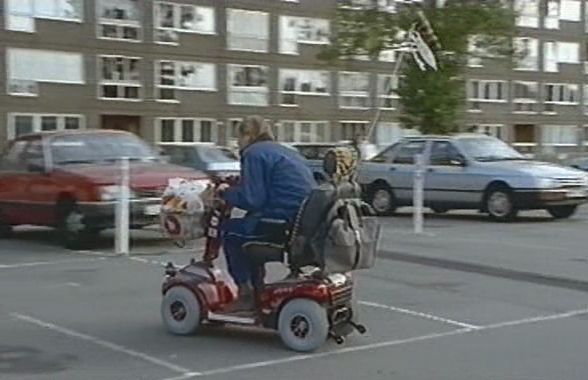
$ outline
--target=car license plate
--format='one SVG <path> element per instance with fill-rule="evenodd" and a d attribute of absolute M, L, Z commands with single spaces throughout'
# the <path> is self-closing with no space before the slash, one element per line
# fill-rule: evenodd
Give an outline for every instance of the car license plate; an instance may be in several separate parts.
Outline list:
<path fill-rule="evenodd" d="M 570 198 L 581 198 L 586 197 L 587 193 L 585 189 L 584 191 L 583 189 L 581 190 L 572 190 L 567 193 L 567 197 Z"/>
<path fill-rule="evenodd" d="M 150 216 L 159 215 L 160 213 L 161 206 L 159 205 L 147 205 L 144 210 L 144 214 Z"/>

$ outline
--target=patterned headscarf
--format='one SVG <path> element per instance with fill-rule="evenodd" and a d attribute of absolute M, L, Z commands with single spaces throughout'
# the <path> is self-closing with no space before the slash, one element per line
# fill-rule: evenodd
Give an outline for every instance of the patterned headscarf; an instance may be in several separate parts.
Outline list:
<path fill-rule="evenodd" d="M 356 150 L 350 147 L 335 147 L 337 148 L 330 149 L 325 156 L 323 166 L 325 171 L 334 183 L 339 183 L 345 181 L 354 181 L 358 164 L 358 154 Z"/>

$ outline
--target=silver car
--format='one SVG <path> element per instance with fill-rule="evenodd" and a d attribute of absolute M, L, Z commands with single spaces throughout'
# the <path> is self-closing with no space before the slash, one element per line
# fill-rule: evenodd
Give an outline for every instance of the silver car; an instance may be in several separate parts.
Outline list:
<path fill-rule="evenodd" d="M 369 161 L 362 163 L 359 170 L 359 178 L 369 202 L 380 215 L 390 215 L 399 207 L 412 205 L 416 155 L 422 154 L 425 160 L 424 189 L 425 205 L 438 213 L 444 213 L 451 209 L 475 209 L 488 213 L 494 220 L 505 221 L 515 219 L 518 210 L 545 209 L 555 218 L 567 218 L 573 215 L 579 205 L 588 201 L 588 176 L 581 171 L 552 164 L 529 160 L 500 140 L 489 136 L 468 134 L 453 136 L 425 136 L 406 138 L 391 146 Z"/>

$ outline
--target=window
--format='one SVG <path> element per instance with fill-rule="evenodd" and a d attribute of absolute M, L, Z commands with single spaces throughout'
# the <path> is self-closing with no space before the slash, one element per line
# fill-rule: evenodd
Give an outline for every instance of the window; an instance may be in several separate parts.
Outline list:
<path fill-rule="evenodd" d="M 140 94 L 142 85 L 140 78 L 139 58 L 126 57 L 120 56 L 99 56 L 99 68 L 100 72 L 99 93 L 100 98 L 108 99 L 131 100 L 140 100 L 141 96 Z"/>
<path fill-rule="evenodd" d="M 299 44 L 319 44 L 324 45 L 329 43 L 329 21 L 324 19 L 309 18 L 286 16 L 280 16 L 280 53 L 285 54 L 299 54 Z"/>
<path fill-rule="evenodd" d="M 11 113 L 8 116 L 8 139 L 10 140 L 26 134 L 43 131 L 82 129 L 84 126 L 84 121 L 83 116 L 79 115 L 47 114 L 39 114 L 29 113 L 25 114 Z"/>
<path fill-rule="evenodd" d="M 382 62 L 395 62 L 396 60 L 396 51 L 394 50 L 382 50 L 379 54 L 378 60 Z"/>
<path fill-rule="evenodd" d="M 516 69 L 521 70 L 538 70 L 538 39 L 534 38 L 523 37 L 521 38 L 515 38 L 514 42 L 515 48 L 518 58 L 516 64 Z"/>
<path fill-rule="evenodd" d="M 218 138 L 217 133 L 218 129 L 212 126 L 216 124 L 216 120 L 210 119 L 186 118 L 160 118 L 156 120 L 156 138 L 157 142 L 166 143 L 182 143 L 205 142 L 216 142 Z"/>
<path fill-rule="evenodd" d="M 578 84 L 555 84 L 545 83 L 544 86 L 544 102 L 547 103 L 567 105 L 574 105 L 579 103 Z"/>
<path fill-rule="evenodd" d="M 178 33 L 188 33 L 215 34 L 215 19 L 214 8 L 167 2 L 154 2 L 155 20 L 154 19 L 155 28 L 155 41 L 160 43 L 173 44 L 179 44 L 179 39 Z"/>
<path fill-rule="evenodd" d="M 340 123 L 341 129 L 341 136 L 343 140 L 353 140 L 359 136 L 366 137 L 369 129 L 370 123 L 363 121 L 344 121 Z"/>
<path fill-rule="evenodd" d="M 292 70 L 284 69 L 280 71 L 280 85 L 281 97 L 280 104 L 285 105 L 296 105 L 298 102 L 297 96 L 301 95 L 328 95 L 330 92 L 330 73 L 326 71 L 304 70 Z"/>
<path fill-rule="evenodd" d="M 216 91 L 216 66 L 213 64 L 205 63 L 174 61 L 160 61 L 156 63 L 156 85 L 158 88 L 157 98 L 161 100 L 177 100 L 176 94 L 176 90 Z"/>
<path fill-rule="evenodd" d="M 578 22 L 581 21 L 581 0 L 561 0 L 560 7 L 560 19 L 562 20 Z"/>
<path fill-rule="evenodd" d="M 399 86 L 399 76 L 379 74 L 378 77 L 378 89 L 379 107 L 383 109 L 388 109 L 392 110 L 396 108 L 396 101 L 399 97 L 396 92 Z"/>
<path fill-rule="evenodd" d="M 504 140 L 506 136 L 504 132 L 505 126 L 498 124 L 484 124 L 480 125 L 472 125 L 467 128 L 467 131 L 471 133 L 484 134 L 490 136 L 495 137 L 499 139 Z"/>
<path fill-rule="evenodd" d="M 34 123 L 33 116 L 29 115 L 15 115 L 13 120 L 14 126 L 14 131 L 13 135 L 16 137 L 34 132 Z"/>
<path fill-rule="evenodd" d="M 583 88 L 583 98 L 584 114 L 588 114 L 588 85 L 584 85 Z"/>
<path fill-rule="evenodd" d="M 577 145 L 578 141 L 578 130 L 576 126 L 572 125 L 545 125 L 541 127 L 542 145 L 553 146 L 573 146 Z"/>
<path fill-rule="evenodd" d="M 9 48 L 7 49 L 8 81 L 8 93 L 14 95 L 38 95 L 38 82 L 46 82 L 76 84 L 84 84 L 84 79 L 83 58 L 82 54 L 55 51 Z"/>
<path fill-rule="evenodd" d="M 479 36 L 474 35 L 469 37 L 468 42 L 468 67 L 483 67 L 483 58 L 485 51 L 485 49 L 479 47 L 480 40 Z"/>
<path fill-rule="evenodd" d="M 7 18 L 6 29 L 16 31 L 31 32 L 35 32 L 35 18 L 55 19 L 59 20 L 81 22 L 83 17 L 83 0 L 6 0 L 6 12 Z"/>
<path fill-rule="evenodd" d="M 517 81 L 513 83 L 513 103 L 514 107 L 513 111 L 517 113 L 533 113 L 537 112 L 536 105 L 538 98 L 538 82 L 529 82 Z"/>
<path fill-rule="evenodd" d="M 53 131 L 57 130 L 57 117 L 55 116 L 41 116 L 41 131 Z"/>
<path fill-rule="evenodd" d="M 544 19 L 544 27 L 547 29 L 559 29 L 559 17 L 560 5 L 559 0 L 547 0 L 547 8 L 546 15 Z"/>
<path fill-rule="evenodd" d="M 456 166 L 456 160 L 458 160 L 460 156 L 459 152 L 451 142 L 447 141 L 434 141 L 431 147 L 430 160 L 430 165 L 435 166 Z"/>
<path fill-rule="evenodd" d="M 579 52 L 580 48 L 579 43 L 571 42 L 558 42 L 557 48 L 558 50 L 558 63 L 577 64 L 580 62 L 579 57 Z"/>
<path fill-rule="evenodd" d="M 351 72 L 341 72 L 339 75 L 339 106 L 342 108 L 357 108 L 364 109 L 369 107 L 369 73 Z"/>
<path fill-rule="evenodd" d="M 141 39 L 141 16 L 139 0 L 99 0 L 97 13 L 98 21 L 98 38 L 117 40 L 138 41 Z"/>
<path fill-rule="evenodd" d="M 330 140 L 329 123 L 325 121 L 280 121 L 277 129 L 279 137 L 281 135 L 280 141 L 287 142 L 311 142 L 315 143 L 320 142 L 326 142 Z"/>
<path fill-rule="evenodd" d="M 515 10 L 518 14 L 516 22 L 517 26 L 522 27 L 537 28 L 539 25 L 539 0 L 515 0 Z"/>
<path fill-rule="evenodd" d="M 267 52 L 269 39 L 269 14 L 264 12 L 249 11 L 236 9 L 227 9 L 227 46 L 229 50 L 238 50 L 260 52 Z"/>
<path fill-rule="evenodd" d="M 228 65 L 228 103 L 236 105 L 268 106 L 268 70 L 267 66 L 244 65 Z"/>
<path fill-rule="evenodd" d="M 468 99 L 470 102 L 471 109 L 479 109 L 479 102 L 505 102 L 507 98 L 506 91 L 506 82 L 502 81 L 471 80 L 470 80 L 468 83 Z"/>
<path fill-rule="evenodd" d="M 409 141 L 402 146 L 399 150 L 397 155 L 394 158 L 393 163 L 400 164 L 407 164 L 411 165 L 415 163 L 415 156 L 419 154 L 423 154 L 426 145 L 426 141 Z"/>

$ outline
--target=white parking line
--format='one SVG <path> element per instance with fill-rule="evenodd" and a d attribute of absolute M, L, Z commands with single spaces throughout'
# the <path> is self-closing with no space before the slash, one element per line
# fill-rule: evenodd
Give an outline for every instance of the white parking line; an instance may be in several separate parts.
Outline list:
<path fill-rule="evenodd" d="M 371 307 L 387 310 L 400 313 L 409 315 L 420 318 L 434 321 L 439 322 L 450 325 L 470 329 L 477 329 L 481 327 L 467 323 L 457 321 L 434 315 L 411 310 L 392 306 L 377 303 L 366 301 L 358 301 L 359 304 Z"/>
<path fill-rule="evenodd" d="M 32 324 L 67 336 L 80 339 L 108 349 L 117 352 L 148 362 L 157 366 L 165 368 L 174 372 L 179 373 L 186 378 L 185 376 L 200 376 L 201 372 L 195 372 L 183 367 L 177 365 L 154 357 L 141 352 L 136 351 L 117 344 L 63 327 L 34 318 L 30 316 L 17 313 L 11 313 L 12 317 L 18 320 Z"/>
<path fill-rule="evenodd" d="M 405 339 L 393 340 L 351 347 L 315 354 L 296 355 L 280 359 L 249 363 L 216 369 L 201 372 L 188 377 L 183 377 L 180 379 L 184 380 L 192 378 L 231 373 L 245 370 L 262 368 L 295 362 L 310 360 L 350 353 L 359 352 L 391 347 L 452 336 L 461 335 L 474 332 L 480 332 L 510 327 L 537 323 L 568 318 L 588 314 L 588 309 L 580 309 L 556 314 L 529 318 L 475 327 L 477 328 L 462 328 L 446 332 L 430 334 Z"/>
<path fill-rule="evenodd" d="M 99 258 L 75 259 L 48 261 L 30 262 L 11 264 L 0 264 L 0 269 L 10 269 L 31 267 L 53 265 L 64 264 L 82 262 L 89 262 L 105 260 L 107 258 L 101 257 Z"/>

